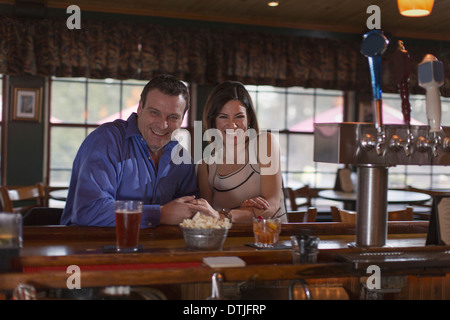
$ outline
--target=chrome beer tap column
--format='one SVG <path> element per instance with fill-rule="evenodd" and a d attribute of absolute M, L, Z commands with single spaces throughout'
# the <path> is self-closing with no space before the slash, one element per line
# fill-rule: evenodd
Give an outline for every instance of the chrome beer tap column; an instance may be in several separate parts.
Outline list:
<path fill-rule="evenodd" d="M 430 127 L 429 131 L 432 136 L 432 148 L 434 157 L 438 156 L 437 148 L 440 143 L 441 121 L 441 105 L 439 87 L 443 85 L 444 81 L 444 70 L 442 62 L 437 60 L 437 58 L 430 54 L 427 54 L 418 66 L 418 80 L 420 86 L 426 89 L 426 108 L 428 123 Z"/>
<path fill-rule="evenodd" d="M 367 247 L 384 245 L 387 237 L 387 218 L 386 220 L 387 187 L 388 171 L 385 165 L 359 164 L 358 169 L 357 213 L 358 212 L 356 224 L 356 246 Z M 372 30 L 364 35 L 361 45 L 361 53 L 368 58 L 370 72 L 373 97 L 372 102 L 372 111 L 377 132 L 377 137 L 375 146 L 376 154 L 380 157 L 383 153 L 383 145 L 385 142 L 385 133 L 383 125 L 382 112 L 381 64 L 381 56 L 386 49 L 389 42 L 381 30 Z M 379 205 L 373 206 L 374 202 Z"/>
<path fill-rule="evenodd" d="M 381 70 L 381 56 L 385 51 L 389 42 L 382 31 L 376 29 L 368 32 L 363 36 L 363 40 L 361 44 L 361 53 L 368 58 L 370 72 L 373 97 L 372 102 L 372 109 L 374 118 L 374 122 L 377 129 L 377 137 L 376 150 L 378 155 L 382 155 L 382 147 L 385 138 L 385 134 L 383 129 L 382 108 Z"/>

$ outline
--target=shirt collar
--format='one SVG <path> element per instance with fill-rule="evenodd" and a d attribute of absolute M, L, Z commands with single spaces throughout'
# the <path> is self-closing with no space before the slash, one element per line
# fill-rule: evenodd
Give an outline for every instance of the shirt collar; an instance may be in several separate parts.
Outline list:
<path fill-rule="evenodd" d="M 128 118 L 126 122 L 127 122 L 127 126 L 125 136 L 125 138 L 128 138 L 137 135 L 141 135 L 138 129 L 137 122 L 137 115 L 134 111 Z"/>

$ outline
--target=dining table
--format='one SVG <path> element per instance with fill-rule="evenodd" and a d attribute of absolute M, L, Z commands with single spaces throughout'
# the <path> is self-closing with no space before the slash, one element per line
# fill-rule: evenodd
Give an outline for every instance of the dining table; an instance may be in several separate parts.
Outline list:
<path fill-rule="evenodd" d="M 408 191 L 401 190 L 397 190 L 389 189 L 387 193 L 387 200 L 388 204 L 404 204 L 409 205 L 426 203 L 433 198 L 429 195 L 424 193 Z M 347 192 L 329 189 L 319 191 L 318 196 L 321 198 L 341 202 L 344 204 L 344 209 L 351 210 L 356 210 L 357 196 L 357 192 Z"/>
<path fill-rule="evenodd" d="M 49 192 L 49 198 L 53 200 L 61 201 L 65 202 L 67 199 L 68 192 L 68 188 L 64 187 L 62 188 L 58 188 Z"/>

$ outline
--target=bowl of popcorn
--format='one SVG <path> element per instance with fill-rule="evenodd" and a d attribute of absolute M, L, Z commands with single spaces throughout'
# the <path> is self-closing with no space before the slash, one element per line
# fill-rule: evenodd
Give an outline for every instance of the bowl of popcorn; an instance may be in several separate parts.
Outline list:
<path fill-rule="evenodd" d="M 231 223 L 228 219 L 219 219 L 197 212 L 195 216 L 191 219 L 185 219 L 180 225 L 186 244 L 187 250 L 222 250 L 224 242 L 225 242 Z"/>

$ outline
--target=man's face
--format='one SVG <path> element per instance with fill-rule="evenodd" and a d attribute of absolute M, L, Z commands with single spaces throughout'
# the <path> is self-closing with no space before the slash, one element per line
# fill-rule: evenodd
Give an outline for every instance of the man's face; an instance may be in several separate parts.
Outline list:
<path fill-rule="evenodd" d="M 172 132 L 181 127 L 185 109 L 186 102 L 182 95 L 174 96 L 166 95 L 157 89 L 153 89 L 148 92 L 144 106 L 140 100 L 139 105 L 137 112 L 138 118 L 137 122 L 139 131 L 142 134 L 151 153 L 155 153 L 163 149 L 163 147 L 171 141 Z"/>

